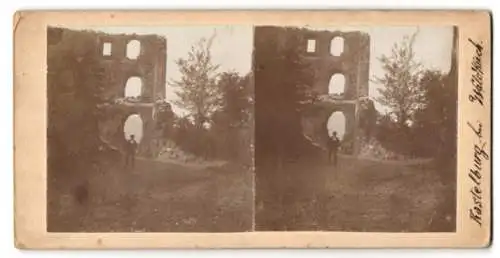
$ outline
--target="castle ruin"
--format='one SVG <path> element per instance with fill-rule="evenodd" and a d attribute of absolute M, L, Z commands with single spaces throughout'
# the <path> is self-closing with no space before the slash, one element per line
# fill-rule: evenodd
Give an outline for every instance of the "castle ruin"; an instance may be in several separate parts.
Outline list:
<path fill-rule="evenodd" d="M 303 48 L 307 60 L 315 71 L 315 83 L 312 88 L 318 96 L 317 100 L 303 115 L 302 123 L 304 134 L 315 143 L 325 147 L 328 135 L 327 124 L 328 118 L 335 112 L 341 112 L 345 118 L 345 135 L 344 140 L 348 143 L 344 147 L 346 153 L 357 154 L 359 150 L 359 121 L 358 114 L 362 101 L 368 97 L 370 45 L 370 39 L 368 34 L 360 32 L 320 31 L 305 30 L 303 33 L 306 43 Z M 344 78 L 343 91 L 332 93 L 329 88 L 330 82 L 334 76 L 340 76 Z"/>
<path fill-rule="evenodd" d="M 54 46 L 69 48 L 72 52 L 76 52 L 80 49 L 89 49 L 88 44 L 93 44 L 91 53 L 97 61 L 100 68 L 100 74 L 104 77 L 100 80 L 103 86 L 99 97 L 105 100 L 105 105 L 100 106 L 105 116 L 100 116 L 98 123 L 99 138 L 109 145 L 117 149 L 123 148 L 125 142 L 124 125 L 128 117 L 132 115 L 139 115 L 142 122 L 142 138 L 138 147 L 138 155 L 151 157 L 157 155 L 161 147 L 160 142 L 161 134 L 158 129 L 155 119 L 155 113 L 158 108 L 158 102 L 165 100 L 166 72 L 166 38 L 155 35 L 119 34 L 109 34 L 92 31 L 81 31 L 59 28 L 48 28 L 48 50 L 50 55 Z M 140 86 L 140 94 L 132 98 L 125 96 L 126 88 L 130 80 L 136 80 Z M 74 74 L 73 68 L 67 67 L 68 74 Z M 57 49 L 51 54 L 58 55 Z"/>

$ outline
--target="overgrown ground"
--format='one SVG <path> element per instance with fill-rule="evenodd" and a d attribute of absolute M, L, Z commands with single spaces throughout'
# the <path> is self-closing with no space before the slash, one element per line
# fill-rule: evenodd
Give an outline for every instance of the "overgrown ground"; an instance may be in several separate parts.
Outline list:
<path fill-rule="evenodd" d="M 443 184 L 438 173 L 454 173 L 455 171 L 444 171 L 433 168 L 433 163 L 425 162 L 400 162 L 359 160 L 347 157 L 341 157 L 337 169 L 323 161 L 315 164 L 290 165 L 280 170 L 257 170 L 256 185 L 256 230 L 272 231 L 277 230 L 302 230 L 392 232 L 443 232 L 455 230 L 455 183 L 452 179 Z"/>
<path fill-rule="evenodd" d="M 89 201 L 84 204 L 78 204 L 73 197 L 74 189 L 82 180 L 66 178 L 52 183 L 52 187 L 58 189 L 49 191 L 48 231 L 122 232 L 144 231 L 149 232 L 227 232 L 250 231 L 252 227 L 253 192 L 252 187 L 253 177 L 251 172 L 233 164 L 221 163 L 193 166 L 149 160 L 137 160 L 136 167 L 133 171 L 127 171 L 118 165 L 88 174 L 89 186 Z"/>

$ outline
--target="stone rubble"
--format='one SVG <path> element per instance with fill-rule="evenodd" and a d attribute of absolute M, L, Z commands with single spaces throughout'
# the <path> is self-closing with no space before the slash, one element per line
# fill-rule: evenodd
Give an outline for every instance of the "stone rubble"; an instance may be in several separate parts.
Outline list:
<path fill-rule="evenodd" d="M 371 140 L 366 140 L 362 141 L 361 147 L 360 150 L 359 157 L 364 158 L 372 159 L 387 160 L 406 160 L 407 158 L 405 156 L 386 149 L 375 139 L 369 139 Z"/>
<path fill-rule="evenodd" d="M 162 160 L 167 160 L 193 164 L 194 163 L 203 163 L 204 161 L 203 159 L 192 154 L 184 151 L 177 146 L 172 142 L 168 141 L 162 149 L 161 149 L 157 159 Z"/>

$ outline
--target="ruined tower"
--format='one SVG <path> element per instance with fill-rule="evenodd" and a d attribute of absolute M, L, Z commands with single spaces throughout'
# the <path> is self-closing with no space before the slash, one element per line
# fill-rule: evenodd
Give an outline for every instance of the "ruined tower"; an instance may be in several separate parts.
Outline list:
<path fill-rule="evenodd" d="M 117 34 L 113 35 L 94 31 L 81 31 L 59 28 L 49 28 L 48 54 L 55 56 L 60 55 L 59 50 L 68 49 L 77 56 L 91 55 L 94 64 L 100 68 L 99 73 L 94 75 L 102 86 L 98 94 L 102 104 L 98 104 L 100 112 L 97 123 L 99 139 L 117 150 L 123 148 L 125 142 L 124 125 L 128 117 L 137 114 L 142 122 L 142 138 L 139 144 L 138 149 L 140 156 L 155 156 L 159 150 L 159 139 L 161 135 L 157 128 L 155 117 L 155 111 L 157 107 L 157 101 L 165 99 L 166 73 L 166 39 L 156 35 Z M 66 92 L 72 96 L 79 91 L 78 87 L 95 87 L 89 83 L 78 85 L 70 82 L 75 81 L 75 74 L 79 73 L 79 69 L 70 66 L 65 68 L 59 77 L 64 76 L 57 84 L 55 94 L 62 95 L 62 88 L 69 88 Z M 127 85 L 134 79 L 140 88 L 137 95 L 131 98 L 125 96 Z"/>
<path fill-rule="evenodd" d="M 100 123 L 101 131 L 104 138 L 116 145 L 122 145 L 124 123 L 129 116 L 136 114 L 140 116 L 143 124 L 143 136 L 139 145 L 139 154 L 145 156 L 154 156 L 158 153 L 160 132 L 157 131 L 154 117 L 156 101 L 165 99 L 166 71 L 166 39 L 155 35 L 138 35 L 134 34 L 128 35 L 123 34 L 113 35 L 98 33 L 97 38 L 97 46 L 107 76 L 105 81 L 108 86 L 103 93 L 105 97 L 115 99 L 115 106 L 110 107 L 115 110 L 114 115 L 109 117 Z M 124 98 L 127 83 L 133 79 L 140 81 L 141 89 L 140 95 L 132 101 Z M 130 53 L 135 49 L 135 53 Z"/>
<path fill-rule="evenodd" d="M 313 142 L 324 146 L 328 136 L 327 121 L 331 114 L 337 111 L 341 112 L 345 118 L 345 141 L 343 145 L 346 153 L 357 154 L 359 150 L 358 115 L 360 101 L 368 97 L 370 42 L 369 34 L 359 32 L 321 31 L 303 30 L 306 45 L 302 49 L 305 53 L 306 58 L 315 71 L 315 82 L 313 89 L 318 97 L 318 101 L 304 114 L 302 123 L 305 135 L 309 137 Z M 329 84 L 334 75 L 344 77 L 343 91 L 333 93 L 329 91 Z"/>

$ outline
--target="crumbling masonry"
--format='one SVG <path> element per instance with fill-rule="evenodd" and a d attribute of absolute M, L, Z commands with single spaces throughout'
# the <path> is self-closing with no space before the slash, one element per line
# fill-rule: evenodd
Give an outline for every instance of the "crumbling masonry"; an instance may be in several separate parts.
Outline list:
<path fill-rule="evenodd" d="M 313 67 L 316 72 L 314 90 L 319 96 L 317 102 L 304 114 L 302 123 L 305 135 L 312 139 L 312 141 L 324 147 L 327 141 L 328 134 L 327 127 L 327 121 L 331 114 L 337 111 L 343 112 L 346 120 L 345 138 L 348 146 L 344 145 L 347 153 L 357 154 L 359 150 L 359 128 L 358 113 L 361 101 L 368 96 L 369 69 L 370 39 L 368 34 L 360 32 L 320 31 L 314 31 L 308 30 L 303 32 L 306 40 L 303 50 L 306 52 L 306 58 Z M 340 94 L 329 94 L 329 85 L 330 79 L 336 74 L 340 74 L 344 76 L 345 80 L 344 92 Z M 342 52 L 338 53 L 331 49 L 332 44 L 340 43 Z"/>
<path fill-rule="evenodd" d="M 132 77 L 138 77 L 142 82 L 141 93 L 139 98 L 134 101 L 125 100 L 118 103 L 113 108 L 118 108 L 119 112 L 115 115 L 100 123 L 100 127 L 103 138 L 115 145 L 120 146 L 124 138 L 123 128 L 126 120 L 131 114 L 139 114 L 143 123 L 143 136 L 138 148 L 141 156 L 155 156 L 160 151 L 160 132 L 158 132 L 154 118 L 156 101 L 165 99 L 166 45 L 166 39 L 153 35 L 116 35 L 98 34 L 97 48 L 102 55 L 102 61 L 105 66 L 106 82 L 109 86 L 103 94 L 108 97 L 115 98 L 121 98 L 125 97 L 125 87 L 128 79 Z M 139 42 L 140 51 L 138 56 L 134 59 L 127 57 L 127 45 L 135 42 Z M 110 50 L 109 55 L 105 56 L 104 49 L 106 44 Z"/>
<path fill-rule="evenodd" d="M 57 39 L 57 42 L 49 42 L 49 44 L 66 44 L 71 48 L 77 48 L 78 43 L 71 39 L 71 35 L 76 35 L 80 37 L 91 38 L 90 42 L 95 43 L 95 55 L 104 76 L 103 90 L 100 94 L 107 104 L 102 107 L 105 116 L 101 118 L 98 123 L 100 138 L 109 145 L 117 149 L 123 148 L 125 141 L 123 128 L 126 120 L 130 115 L 136 114 L 140 116 L 143 123 L 143 135 L 138 150 L 140 156 L 156 156 L 161 148 L 160 143 L 161 134 L 155 122 L 155 111 L 158 107 L 157 102 L 165 99 L 166 47 L 166 39 L 155 35 L 118 34 L 114 35 L 91 31 L 77 31 L 65 29 L 53 29 L 49 32 L 59 35 L 50 37 Z M 135 98 L 125 98 L 125 90 L 127 82 L 131 77 L 138 77 L 142 83 L 140 96 Z M 140 50 L 135 56 L 128 53 L 131 44 L 135 44 L 135 48 Z"/>

